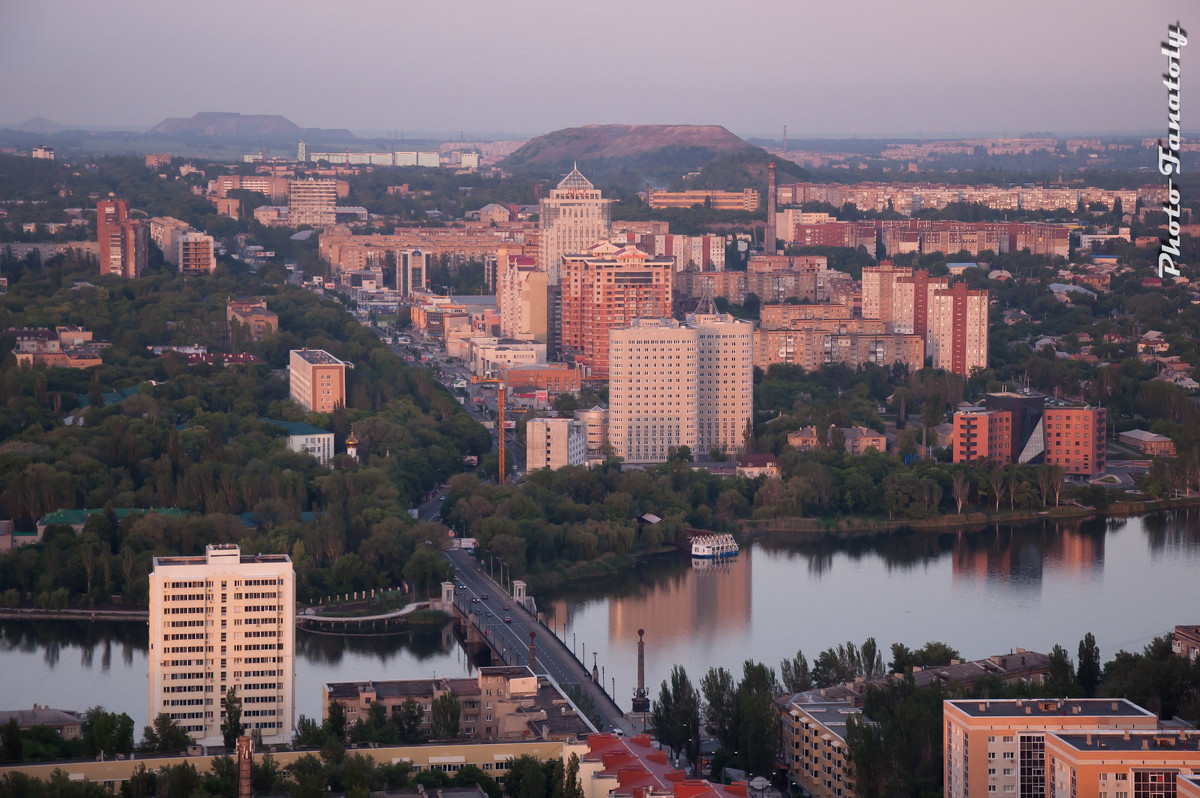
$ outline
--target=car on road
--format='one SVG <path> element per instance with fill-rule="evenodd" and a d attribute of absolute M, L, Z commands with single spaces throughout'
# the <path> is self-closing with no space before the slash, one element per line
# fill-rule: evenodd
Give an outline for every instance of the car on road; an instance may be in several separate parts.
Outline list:
<path fill-rule="evenodd" d="M 510 610 L 510 608 L 508 604 L 505 604 L 502 608 L 506 611 Z"/>
<path fill-rule="evenodd" d="M 492 611 L 488 610 L 486 613 L 486 617 L 494 617 Z"/>
<path fill-rule="evenodd" d="M 481 600 L 480 599 L 476 597 L 472 597 L 471 602 L 472 604 L 477 603 Z"/>
<path fill-rule="evenodd" d="M 509 624 L 511 623 L 511 617 L 506 615 L 503 619 L 504 623 Z"/>
<path fill-rule="evenodd" d="M 488 598 L 487 594 L 483 594 L 480 596 L 481 600 L 482 600 L 486 601 Z"/>

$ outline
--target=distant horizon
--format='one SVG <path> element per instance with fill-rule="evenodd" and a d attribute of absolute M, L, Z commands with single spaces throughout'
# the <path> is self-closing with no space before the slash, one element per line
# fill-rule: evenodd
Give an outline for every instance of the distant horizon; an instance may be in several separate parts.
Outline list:
<path fill-rule="evenodd" d="M 1166 60 L 1160 49 L 1170 24 L 1194 29 L 1199 6 L 1179 0 L 1132 5 L 1124 0 L 1012 0 L 1001 7 L 939 0 L 908 4 L 861 0 L 851 7 L 777 0 L 734 6 L 715 0 L 566 4 L 548 0 L 503 4 L 474 0 L 402 5 L 382 0 L 346 0 L 334 9 L 318 0 L 215 0 L 193 5 L 132 0 L 103 4 L 82 0 L 58 0 L 51 15 L 37 3 L 0 3 L 0 27 L 11 34 L 0 52 L 0 106 L 13 121 L 39 116 L 77 126 L 134 129 L 211 108 L 247 112 L 276 111 L 305 126 L 373 131 L 503 131 L 535 134 L 617 116 L 636 123 L 712 124 L 775 141 L 787 125 L 790 139 L 933 139 L 1010 136 L 1012 131 L 1048 130 L 1060 135 L 1165 135 L 1167 122 Z M 1199 71 L 1195 43 L 1180 56 L 1183 135 L 1200 130 Z"/>
<path fill-rule="evenodd" d="M 322 125 L 305 125 L 287 114 L 222 111 L 199 111 L 195 113 L 238 113 L 244 116 L 280 116 L 302 128 L 341 129 L 348 130 L 357 138 L 368 140 L 390 139 L 439 140 L 448 143 L 455 140 L 474 141 L 527 140 L 560 130 L 593 125 L 719 125 L 714 122 L 679 123 L 665 122 L 591 122 L 538 132 L 427 130 L 360 128 L 344 124 Z M 955 140 L 993 138 L 1025 138 L 1052 137 L 1058 139 L 1082 137 L 1115 138 L 1140 138 L 1161 136 L 1163 132 L 1150 128 L 1137 130 L 1091 130 L 1037 131 L 1033 130 L 927 131 L 872 135 L 844 134 L 820 134 L 788 135 L 788 142 L 830 141 Z M 67 122 L 39 114 L 19 122 L 12 120 L 0 122 L 0 129 L 16 131 L 38 118 L 70 130 L 112 133 L 124 132 L 144 134 L 168 118 L 189 118 L 195 114 L 182 117 L 163 117 L 152 123 L 99 124 L 73 121 Z M 759 133 L 741 133 L 724 125 L 720 125 L 747 142 L 758 140 L 782 143 L 782 130 L 775 134 Z M 1184 136 L 1186 141 L 1200 138 L 1200 130 L 1195 137 Z"/>

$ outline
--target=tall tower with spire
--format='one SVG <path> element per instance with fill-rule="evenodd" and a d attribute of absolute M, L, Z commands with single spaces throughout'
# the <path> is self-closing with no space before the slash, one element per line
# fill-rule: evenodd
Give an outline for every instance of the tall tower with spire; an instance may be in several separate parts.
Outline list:
<path fill-rule="evenodd" d="M 581 254 L 594 244 L 608 241 L 611 237 L 611 200 L 603 199 L 600 191 L 575 167 L 540 203 L 539 267 L 548 273 L 550 286 L 556 286 L 560 283 L 562 256 L 572 254 Z"/>

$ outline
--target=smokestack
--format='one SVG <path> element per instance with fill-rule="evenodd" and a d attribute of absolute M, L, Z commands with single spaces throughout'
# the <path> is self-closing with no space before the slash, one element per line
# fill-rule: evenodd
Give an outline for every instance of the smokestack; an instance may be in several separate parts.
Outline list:
<path fill-rule="evenodd" d="M 529 649 L 529 660 L 528 664 L 531 671 L 536 673 L 536 642 L 535 644 L 536 634 L 534 631 L 530 631 L 529 636 L 530 640 Z"/>
<path fill-rule="evenodd" d="M 776 255 L 776 164 L 772 162 L 768 166 L 767 215 L 764 246 L 764 255 Z"/>

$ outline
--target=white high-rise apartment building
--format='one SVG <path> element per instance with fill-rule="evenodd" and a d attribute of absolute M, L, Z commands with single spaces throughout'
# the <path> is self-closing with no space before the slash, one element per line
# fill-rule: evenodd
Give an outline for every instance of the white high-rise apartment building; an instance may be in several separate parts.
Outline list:
<path fill-rule="evenodd" d="M 204 556 L 155 557 L 149 579 L 150 614 L 149 723 L 160 713 L 168 713 L 197 743 L 216 746 L 223 742 L 224 699 L 228 688 L 235 688 L 242 705 L 241 721 L 247 734 L 258 729 L 265 744 L 290 744 L 294 723 L 295 573 L 288 555 L 242 555 L 237 544 L 208 545 Z"/>
<path fill-rule="evenodd" d="M 584 464 L 586 457 L 586 436 L 583 423 L 575 418 L 539 418 L 529 420 L 526 425 L 526 443 L 527 471 L 548 468 L 555 470 L 567 466 Z"/>
<path fill-rule="evenodd" d="M 698 454 L 706 454 L 718 448 L 727 454 L 738 455 L 744 450 L 746 428 L 752 420 L 753 396 L 753 344 L 754 326 L 751 322 L 734 319 L 730 314 L 692 314 L 685 323 L 698 331 Z"/>
<path fill-rule="evenodd" d="M 562 255 L 584 253 L 591 245 L 611 239 L 611 200 L 602 199 L 601 192 L 574 167 L 548 196 L 540 201 L 539 229 L 539 266 L 549 275 L 549 285 L 559 285 Z"/>
<path fill-rule="evenodd" d="M 609 438 L 617 456 L 629 463 L 665 462 L 671 449 L 687 445 L 694 453 L 697 447 L 698 407 L 698 331 L 668 319 L 635 319 L 630 327 L 609 330 Z"/>

